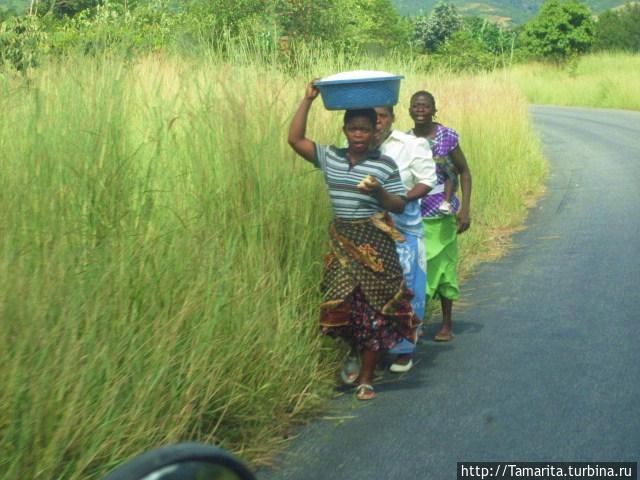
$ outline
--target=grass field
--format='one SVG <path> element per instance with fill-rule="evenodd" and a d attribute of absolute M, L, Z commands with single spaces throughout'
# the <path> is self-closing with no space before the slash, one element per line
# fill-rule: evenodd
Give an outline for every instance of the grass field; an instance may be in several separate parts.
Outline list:
<path fill-rule="evenodd" d="M 508 82 L 486 77 L 423 76 L 414 66 L 392 58 L 353 64 L 340 59 L 318 59 L 313 70 L 308 60 L 286 75 L 240 47 L 231 61 L 213 54 L 191 59 L 157 56 L 136 61 L 71 59 L 43 66 L 28 77 L 0 74 L 0 210 L 0 320 L 0 479 L 97 479 L 128 456 L 177 439 L 216 442 L 255 465 L 268 460 L 289 427 L 320 411 L 332 392 L 341 349 L 317 335 L 317 293 L 330 213 L 321 176 L 291 151 L 285 141 L 288 123 L 309 79 L 349 68 L 385 69 L 405 75 L 396 126 L 403 130 L 411 127 L 406 109 L 411 92 L 425 87 L 437 96 L 440 122 L 456 127 L 473 173 L 472 229 L 461 238 L 464 271 L 492 252 L 505 233 L 518 226 L 526 213 L 525 201 L 539 192 L 546 168 L 527 115 L 525 100 Z M 326 143 L 341 142 L 340 113 L 325 111 L 318 101 L 310 117 L 310 137 Z"/>
<path fill-rule="evenodd" d="M 567 66 L 557 67 L 547 64 L 529 64 L 515 67 L 509 74 L 519 90 L 523 92 L 529 102 L 536 104 L 551 104 L 556 105 L 640 110 L 640 89 L 638 85 L 638 77 L 640 70 L 640 55 L 623 53 L 600 53 L 581 57 Z"/>

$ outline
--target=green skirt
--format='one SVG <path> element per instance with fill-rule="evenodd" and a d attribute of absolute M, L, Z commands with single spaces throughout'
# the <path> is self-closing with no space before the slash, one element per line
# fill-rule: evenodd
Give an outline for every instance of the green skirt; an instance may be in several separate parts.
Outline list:
<path fill-rule="evenodd" d="M 452 300 L 459 300 L 459 291 L 457 275 L 458 250 L 457 241 L 457 228 L 456 217 L 451 215 L 438 218 L 424 218 L 423 222 L 425 235 L 424 239 L 425 243 L 427 259 L 427 300 L 438 299 L 442 297 Z"/>

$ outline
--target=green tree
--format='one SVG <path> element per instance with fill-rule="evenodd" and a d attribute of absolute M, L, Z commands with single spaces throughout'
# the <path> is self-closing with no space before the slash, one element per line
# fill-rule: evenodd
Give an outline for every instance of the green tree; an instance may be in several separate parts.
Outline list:
<path fill-rule="evenodd" d="M 557 0 L 546 0 L 542 6 L 537 16 L 524 26 L 520 39 L 525 50 L 534 58 L 551 60 L 560 63 L 574 56 L 588 51 L 594 39 L 595 25 L 589 7 L 574 0 L 563 1 Z"/>
<path fill-rule="evenodd" d="M 49 11 L 53 12 L 57 16 L 73 16 L 85 10 L 96 8 L 100 2 L 97 0 L 53 0 L 49 5 L 48 10 L 40 9 L 38 13 L 45 13 Z"/>
<path fill-rule="evenodd" d="M 406 45 L 410 38 L 410 25 L 403 21 L 391 0 L 353 0 L 353 5 L 355 14 L 351 21 L 353 25 L 358 27 L 356 33 L 359 45 L 376 48 L 391 48 Z"/>
<path fill-rule="evenodd" d="M 334 43 L 382 48 L 387 48 L 401 45 L 407 42 L 409 37 L 409 30 L 397 12 L 390 0 L 277 0 L 275 9 L 278 23 L 284 35 L 307 39 L 319 39 Z"/>
<path fill-rule="evenodd" d="M 596 31 L 594 43 L 594 49 L 611 51 L 618 50 L 636 52 L 640 52 L 640 4 L 637 3 L 633 4 L 628 4 L 622 9 L 606 11 L 600 15 L 596 24 Z"/>
<path fill-rule="evenodd" d="M 473 72 L 487 71 L 493 69 L 500 59 L 487 50 L 485 45 L 468 30 L 459 30 L 450 36 L 445 42 L 441 44 L 434 56 L 434 62 L 454 72 L 466 71 Z"/>
<path fill-rule="evenodd" d="M 414 41 L 427 52 L 435 52 L 441 44 L 447 40 L 451 35 L 461 29 L 463 25 L 462 19 L 454 5 L 440 1 L 436 5 L 431 13 L 428 17 L 418 17 L 415 22 L 414 29 Z"/>
<path fill-rule="evenodd" d="M 219 39 L 222 31 L 227 30 L 232 33 L 237 33 L 242 29 L 244 25 L 250 24 L 252 20 L 258 21 L 268 18 L 273 11 L 273 2 L 269 0 L 192 0 L 183 7 L 186 12 L 193 18 L 197 19 L 200 24 L 203 31 L 208 31 L 211 39 L 215 40 Z"/>
<path fill-rule="evenodd" d="M 510 52 L 516 35 L 514 31 L 504 28 L 485 18 L 473 16 L 463 18 L 464 29 L 470 32 L 473 37 L 481 42 L 486 50 L 497 55 L 507 54 Z"/>
<path fill-rule="evenodd" d="M 282 35 L 295 39 L 301 39 L 305 40 L 318 39 L 333 42 L 343 42 L 350 29 L 350 19 L 336 0 L 277 0 L 275 6 L 276 22 Z"/>

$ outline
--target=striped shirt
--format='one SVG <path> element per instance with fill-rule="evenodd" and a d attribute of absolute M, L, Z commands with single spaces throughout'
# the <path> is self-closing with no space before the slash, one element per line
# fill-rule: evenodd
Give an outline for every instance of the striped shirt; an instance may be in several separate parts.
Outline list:
<path fill-rule="evenodd" d="M 355 166 L 351 165 L 347 156 L 347 148 L 316 144 L 315 166 L 323 172 L 333 210 L 336 217 L 350 219 L 362 219 L 367 218 L 384 209 L 374 196 L 360 193 L 357 188 L 358 183 L 368 175 L 375 177 L 389 193 L 405 196 L 406 191 L 401 181 L 397 165 L 391 158 L 383 155 L 377 150 L 368 152 L 368 156 L 359 161 Z"/>

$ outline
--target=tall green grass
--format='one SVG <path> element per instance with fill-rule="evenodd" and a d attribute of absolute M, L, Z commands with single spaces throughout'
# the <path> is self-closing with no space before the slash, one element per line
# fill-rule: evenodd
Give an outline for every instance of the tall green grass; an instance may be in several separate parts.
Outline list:
<path fill-rule="evenodd" d="M 599 53 L 581 57 L 567 66 L 560 67 L 547 64 L 530 64 L 514 67 L 511 72 L 511 76 L 517 86 L 531 103 L 543 104 L 640 110 L 640 88 L 638 88 L 638 78 L 640 70 L 640 55 L 627 53 Z"/>
<path fill-rule="evenodd" d="M 474 176 L 473 228 L 462 237 L 466 268 L 490 251 L 497 231 L 515 227 L 525 215 L 524 197 L 538 191 L 545 171 L 537 140 L 532 134 L 523 98 L 506 82 L 486 77 L 454 78 L 419 74 L 419 67 L 391 58 L 358 62 L 320 56 L 302 60 L 286 75 L 246 45 L 237 45 L 232 56 L 204 55 L 190 59 L 156 56 L 135 61 L 71 59 L 43 66 L 28 77 L 0 76 L 0 249 L 0 477 L 4 479 L 95 479 L 131 455 L 168 442 L 186 439 L 217 443 L 255 464 L 267 460 L 288 426 L 318 412 L 332 394 L 339 351 L 317 335 L 318 290 L 330 211 L 321 177 L 286 145 L 287 126 L 309 78 L 349 68 L 379 68 L 405 74 L 396 127 L 410 128 L 406 107 L 411 91 L 426 88 L 436 94 L 442 122 L 458 129 Z M 341 142 L 341 113 L 325 111 L 318 100 L 310 117 L 310 136 L 324 143 Z"/>

